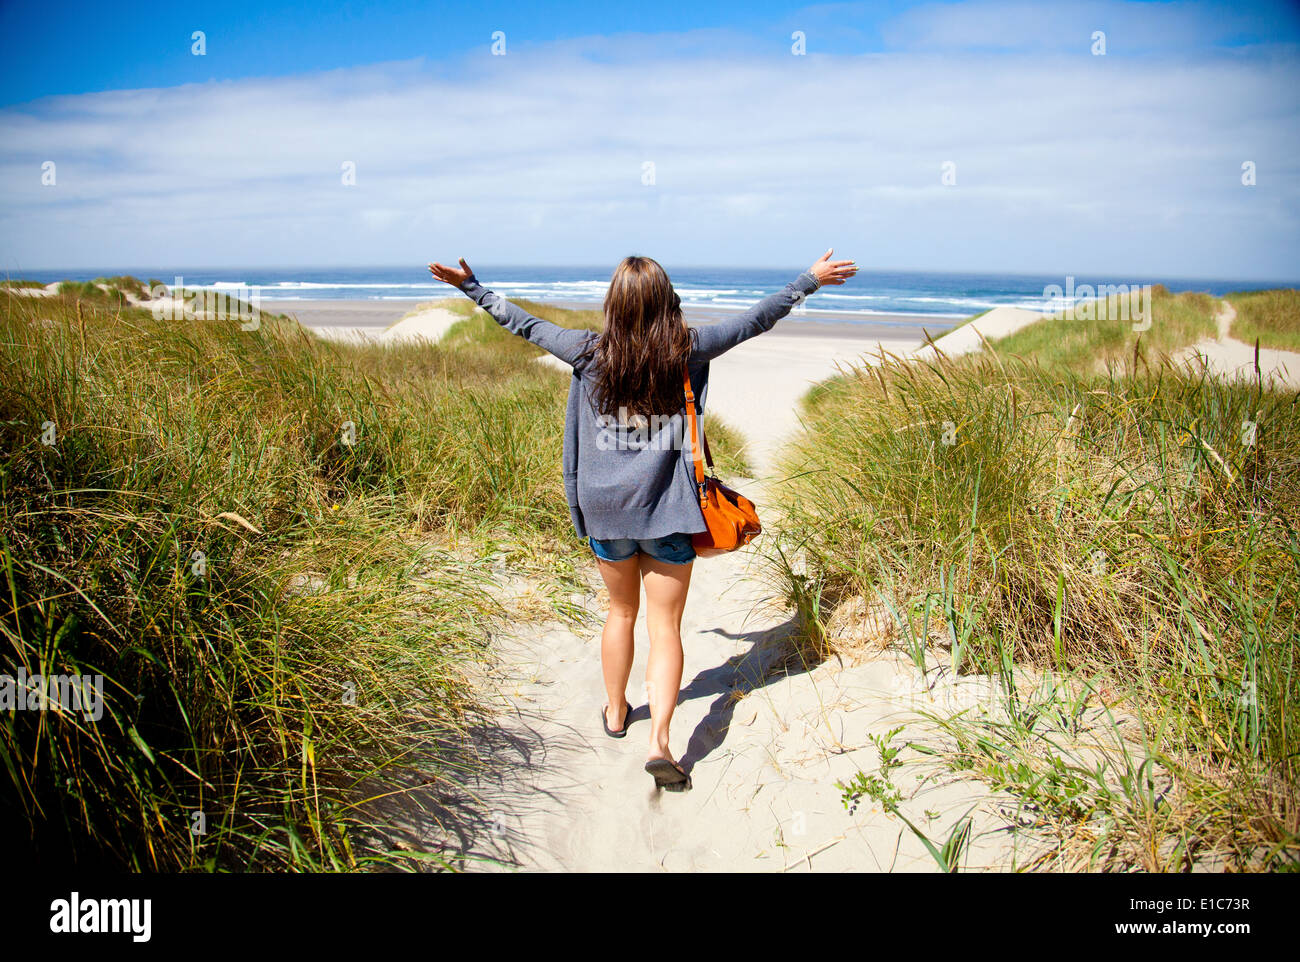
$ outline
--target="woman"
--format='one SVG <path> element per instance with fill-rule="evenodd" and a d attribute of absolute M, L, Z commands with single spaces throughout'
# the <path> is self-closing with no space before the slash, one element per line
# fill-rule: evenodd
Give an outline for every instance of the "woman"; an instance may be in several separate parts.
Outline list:
<path fill-rule="evenodd" d="M 533 316 L 481 286 L 462 257 L 459 269 L 435 263 L 428 266 L 434 277 L 463 291 L 506 329 L 533 342 L 572 367 L 562 456 L 566 496 L 576 532 L 588 540 L 611 598 L 600 647 L 607 700 L 600 716 L 608 736 L 625 736 L 633 710 L 625 695 L 634 655 L 633 630 L 644 583 L 650 644 L 646 672 L 651 722 L 646 770 L 660 787 L 689 788 L 688 774 L 677 764 L 669 748 L 669 728 L 679 691 L 683 666 L 680 626 L 695 556 L 691 535 L 706 530 L 697 495 L 685 411 L 684 375 L 688 372 L 699 417 L 703 411 L 710 361 L 745 340 L 766 331 L 819 286 L 842 284 L 857 272 L 853 261 L 830 261 L 830 249 L 805 272 L 746 312 L 704 327 L 686 327 L 679 298 L 662 266 L 647 257 L 627 257 L 615 269 L 604 302 L 604 329 L 601 333 L 564 328 Z"/>

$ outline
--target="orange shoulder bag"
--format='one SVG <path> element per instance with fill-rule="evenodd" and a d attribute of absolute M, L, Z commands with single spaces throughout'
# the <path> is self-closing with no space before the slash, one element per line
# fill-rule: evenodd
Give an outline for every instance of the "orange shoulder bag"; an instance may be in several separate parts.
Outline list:
<path fill-rule="evenodd" d="M 750 543 L 762 530 L 753 502 L 722 483 L 713 472 L 714 467 L 707 440 L 698 423 L 694 396 L 688 369 L 684 376 L 686 408 L 690 428 L 696 486 L 707 531 L 692 534 L 693 546 L 697 554 L 705 557 L 733 551 Z M 706 477 L 704 462 L 706 457 L 710 474 Z"/>

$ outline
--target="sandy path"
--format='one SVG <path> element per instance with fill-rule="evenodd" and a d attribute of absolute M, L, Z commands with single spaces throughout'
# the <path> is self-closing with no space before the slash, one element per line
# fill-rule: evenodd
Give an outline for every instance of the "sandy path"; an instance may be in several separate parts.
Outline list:
<path fill-rule="evenodd" d="M 849 366 L 881 349 L 902 356 L 917 345 L 915 340 L 872 342 L 846 338 L 811 336 L 781 336 L 775 331 L 746 341 L 711 363 L 705 417 L 706 432 L 709 413 L 714 413 L 741 431 L 746 440 L 745 453 L 759 478 L 773 470 L 775 457 L 785 440 L 801 428 L 796 402 L 812 385 L 836 373 L 838 365 Z"/>
<path fill-rule="evenodd" d="M 853 668 L 827 662 L 807 670 L 787 644 L 794 619 L 760 579 L 755 551 L 697 561 L 682 627 L 685 662 L 683 690 L 673 722 L 673 750 L 693 778 L 692 792 L 657 792 L 643 767 L 649 731 L 647 702 L 641 690 L 648 644 L 643 610 L 635 629 L 636 655 L 628 693 L 635 710 L 627 739 L 605 737 L 598 716 L 603 699 L 598 625 L 578 633 L 561 626 L 522 625 L 494 640 L 495 662 L 485 679 L 500 715 L 480 733 L 480 753 L 490 766 L 472 788 L 492 818 L 467 840 L 426 833 L 420 844 L 462 852 L 469 868 L 587 871 L 937 870 L 935 862 L 905 824 L 864 800 L 853 815 L 845 809 L 835 781 L 878 768 L 878 752 L 866 736 L 886 733 L 920 706 L 935 707 L 914 666 L 892 653 Z M 794 403 L 807 386 L 873 345 L 766 336 L 754 339 L 712 364 L 710 407 L 755 439 L 796 429 Z M 921 769 L 910 766 L 895 775 L 908 817 L 941 845 L 954 823 L 972 812 L 977 830 L 965 866 L 1008 866 L 1016 840 L 1004 811 L 1010 807 L 970 781 L 917 783 Z M 776 443 L 754 447 L 763 470 Z M 762 482 L 743 482 L 762 504 Z M 979 679 L 958 684 L 978 692 Z"/>
<path fill-rule="evenodd" d="M 1227 378 L 1254 380 L 1255 374 L 1255 346 L 1230 336 L 1231 325 L 1236 316 L 1235 308 L 1225 299 L 1216 318 L 1219 338 L 1202 340 L 1181 352 L 1177 358 L 1194 364 L 1205 363 L 1212 372 Z M 1292 389 L 1300 389 L 1300 353 L 1282 350 L 1259 348 L 1259 368 L 1264 381 Z"/>
<path fill-rule="evenodd" d="M 911 353 L 911 357 L 921 360 L 932 360 L 935 356 L 935 346 L 949 358 L 982 351 L 985 343 L 1006 337 L 1043 318 L 1043 314 L 1019 308 L 1004 306 L 994 309 L 936 339 L 934 347 L 928 344 Z"/>
<path fill-rule="evenodd" d="M 673 721 L 673 749 L 693 779 L 691 792 L 658 792 L 642 769 L 649 732 L 647 702 L 639 690 L 648 646 L 643 615 L 636 628 L 637 655 L 628 696 L 635 709 L 627 739 L 606 738 L 597 717 L 602 698 L 598 629 L 579 634 L 563 628 L 526 628 L 496 640 L 497 663 L 490 672 L 500 716 L 490 739 L 491 770 L 475 787 L 491 811 L 491 824 L 464 849 L 468 868 L 555 871 L 753 871 L 938 870 L 923 844 L 903 823 L 866 800 L 850 815 L 835 781 L 878 770 L 879 752 L 868 740 L 914 717 L 915 707 L 936 707 L 930 695 L 917 695 L 919 674 L 900 657 L 890 655 L 852 668 L 829 662 L 806 670 L 785 645 L 792 619 L 768 595 L 752 569 L 754 555 L 739 554 L 697 562 L 682 627 L 685 656 L 683 691 Z M 972 782 L 941 777 L 919 785 L 923 770 L 910 765 L 895 775 L 908 817 L 940 845 L 955 823 L 970 812 L 977 828 L 964 868 L 1010 866 L 1017 842 L 1008 813 L 1013 806 Z M 978 679 L 965 689 L 979 697 Z"/>

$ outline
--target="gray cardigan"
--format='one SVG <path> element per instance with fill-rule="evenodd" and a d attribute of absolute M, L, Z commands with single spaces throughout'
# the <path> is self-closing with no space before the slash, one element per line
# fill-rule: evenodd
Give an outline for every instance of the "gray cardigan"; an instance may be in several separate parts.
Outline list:
<path fill-rule="evenodd" d="M 522 336 L 573 367 L 568 396 L 562 460 L 566 497 L 577 535 L 598 539 L 652 539 L 679 532 L 692 533 L 705 531 L 694 480 L 693 460 L 685 407 L 638 430 L 599 415 L 592 400 L 593 360 L 588 354 L 598 333 L 565 328 L 535 317 L 480 285 L 473 275 L 458 288 L 509 331 Z M 710 361 L 745 340 L 766 331 L 820 286 L 814 274 L 806 272 L 747 311 L 710 325 L 691 329 L 693 347 L 687 364 L 699 414 L 703 414 Z"/>

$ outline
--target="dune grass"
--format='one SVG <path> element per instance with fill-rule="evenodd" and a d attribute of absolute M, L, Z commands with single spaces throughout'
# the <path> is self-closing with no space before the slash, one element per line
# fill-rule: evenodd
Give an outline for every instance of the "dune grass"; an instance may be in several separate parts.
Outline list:
<path fill-rule="evenodd" d="M 1119 298 L 1108 298 L 1103 309 L 1097 300 L 1080 306 L 1074 318 L 1048 317 L 995 342 L 999 354 L 1033 358 L 1045 365 L 1056 365 L 1087 373 L 1122 367 L 1130 362 L 1139 344 L 1148 355 L 1171 354 L 1204 338 L 1216 336 L 1217 299 L 1200 292 L 1171 293 L 1160 284 L 1152 287 L 1150 327 L 1146 330 L 1134 330 L 1145 322 L 1133 321 L 1132 311 L 1122 312 Z"/>
<path fill-rule="evenodd" d="M 1233 337 L 1252 344 L 1258 339 L 1260 347 L 1300 352 L 1300 291 L 1293 288 L 1232 293 L 1226 296 L 1237 312 L 1230 332 Z"/>
<path fill-rule="evenodd" d="M 104 288 L 92 281 L 62 281 L 57 288 L 59 294 L 63 297 L 83 304 L 114 308 L 122 308 L 128 306 L 129 300 L 125 291 L 114 287 Z"/>
<path fill-rule="evenodd" d="M 114 276 L 103 276 L 95 278 L 90 284 L 103 285 L 142 298 L 147 298 L 148 291 L 144 283 L 134 277 L 127 275 L 118 275 Z"/>
<path fill-rule="evenodd" d="M 803 636 L 817 658 L 832 652 L 865 654 L 889 636 L 927 671 L 942 652 L 956 672 L 1000 678 L 1003 704 L 995 715 L 966 712 L 940 720 L 950 736 L 944 756 L 953 769 L 1015 794 L 1057 841 L 1044 867 L 1180 870 L 1197 865 L 1246 869 L 1296 867 L 1300 858 L 1300 670 L 1297 647 L 1300 591 L 1300 416 L 1296 398 L 1247 383 L 1226 384 L 1152 356 L 1140 346 L 1124 373 L 1096 374 L 1082 343 L 1053 341 L 1056 321 L 1011 341 L 1023 355 L 1039 349 L 1056 364 L 1015 357 L 1007 350 L 927 364 L 889 363 L 825 381 L 807 399 L 808 434 L 787 454 L 777 500 L 787 506 L 774 555 L 774 575 L 800 616 Z M 1181 329 L 1151 339 L 1167 346 L 1202 329 L 1208 305 L 1182 294 L 1158 307 L 1152 331 Z M 1045 695 L 1027 698 L 1015 682 L 1018 669 L 1044 670 L 1058 680 Z M 846 606 L 858 606 L 870 631 L 844 634 L 833 630 Z M 1097 325 L 1104 350 L 1134 352 L 1125 334 Z M 1085 709 L 1101 715 L 1097 728 L 1083 730 Z"/>
<path fill-rule="evenodd" d="M 558 468 L 564 399 L 564 376 L 497 347 L 467 339 L 452 347 L 332 345 L 319 341 L 290 321 L 267 314 L 252 332 L 233 322 L 168 322 L 78 285 L 51 299 L 7 298 L 0 306 L 0 428 L 2 673 L 104 677 L 104 714 L 96 723 L 68 711 L 9 711 L 0 716 L 4 834 L 44 860 L 145 869 L 353 869 L 394 863 L 388 834 L 362 799 L 407 790 L 411 782 L 455 784 L 459 772 L 425 757 L 431 744 L 459 739 L 479 709 L 464 673 L 505 611 L 492 567 L 503 559 L 532 573 L 564 617 L 583 557 L 571 531 Z"/>

